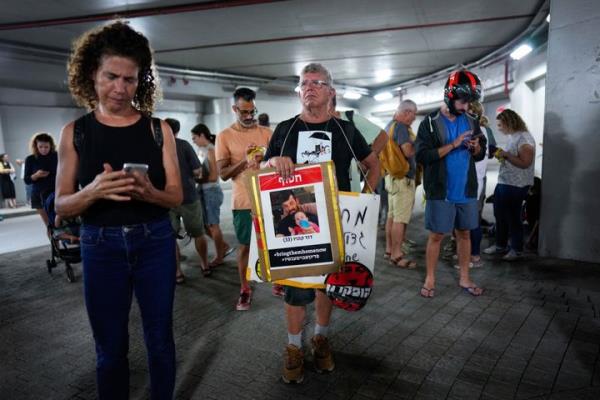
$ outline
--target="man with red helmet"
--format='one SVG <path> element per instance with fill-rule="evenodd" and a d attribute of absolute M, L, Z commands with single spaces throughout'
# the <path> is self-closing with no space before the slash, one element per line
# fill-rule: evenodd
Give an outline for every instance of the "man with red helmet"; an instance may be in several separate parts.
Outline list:
<path fill-rule="evenodd" d="M 446 234 L 456 231 L 460 273 L 459 286 L 468 293 L 474 296 L 480 296 L 484 291 L 472 282 L 469 276 L 470 244 L 469 231 L 477 226 L 478 221 L 477 192 L 477 180 L 474 162 L 480 160 L 485 156 L 486 140 L 474 116 L 467 113 L 469 103 L 481 98 L 481 84 L 479 78 L 472 72 L 465 70 L 453 71 L 446 82 L 444 93 L 444 103 L 440 109 L 427 116 L 420 124 L 415 144 L 417 161 L 424 166 L 423 184 L 427 201 L 425 214 L 426 228 L 430 231 L 426 250 L 426 263 L 427 273 L 424 285 L 420 291 L 421 296 L 431 299 L 434 295 L 435 281 L 435 271 L 438 261 L 441 241 Z"/>

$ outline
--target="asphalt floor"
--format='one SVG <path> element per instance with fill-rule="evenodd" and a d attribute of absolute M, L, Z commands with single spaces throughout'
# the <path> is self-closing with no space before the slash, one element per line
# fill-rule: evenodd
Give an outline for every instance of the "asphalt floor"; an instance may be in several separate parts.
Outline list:
<path fill-rule="evenodd" d="M 421 216 L 416 218 L 409 228 L 409 235 L 416 243 L 410 254 L 419 263 L 415 270 L 401 270 L 383 259 L 383 231 L 379 232 L 374 292 L 366 307 L 358 312 L 334 311 L 330 334 L 337 367 L 331 374 L 316 374 L 307 355 L 305 382 L 299 385 L 285 385 L 280 378 L 286 337 L 282 299 L 272 296 L 270 284 L 255 284 L 252 308 L 245 312 L 234 311 L 239 285 L 233 255 L 209 277 L 202 277 L 192 245 L 184 247 L 186 283 L 177 287 L 174 310 L 174 327 L 177 355 L 176 399 L 390 399 L 600 399 L 600 265 L 540 258 L 532 255 L 513 263 L 486 257 L 484 267 L 471 271 L 475 282 L 486 289 L 482 297 L 473 297 L 458 288 L 458 274 L 451 259 L 439 259 L 435 299 L 421 298 L 418 293 L 424 278 L 424 252 L 426 237 Z M 95 360 L 94 343 L 83 303 L 80 265 L 75 265 L 76 282 L 68 283 L 61 265 L 48 275 L 45 261 L 50 254 L 49 245 L 0 255 L 0 399 L 95 399 Z M 134 300 L 130 324 L 131 399 L 148 398 L 149 381 L 139 312 Z M 303 339 L 307 346 L 315 326 L 311 312 Z M 221 224 L 228 242 L 235 243 L 229 219 Z"/>

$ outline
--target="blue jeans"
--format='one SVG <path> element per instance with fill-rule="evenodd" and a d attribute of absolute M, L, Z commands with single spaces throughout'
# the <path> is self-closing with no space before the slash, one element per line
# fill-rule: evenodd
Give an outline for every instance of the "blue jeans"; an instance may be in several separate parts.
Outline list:
<path fill-rule="evenodd" d="M 523 202 L 526 198 L 530 186 L 520 187 L 503 184 L 498 184 L 495 189 L 494 194 L 494 214 L 496 221 L 496 246 L 499 248 L 506 248 L 508 244 L 508 240 L 510 235 L 510 247 L 515 251 L 519 252 L 523 251 L 523 227 L 521 215 Z"/>
<path fill-rule="evenodd" d="M 81 250 L 82 254 L 85 302 L 96 345 L 98 399 L 127 399 L 129 395 L 129 371 L 127 354 L 129 346 L 128 325 L 132 296 L 134 292 L 139 305 L 148 355 L 152 399 L 172 399 L 175 381 L 175 350 L 172 327 L 172 318 L 175 284 L 175 238 L 169 219 L 165 218 L 155 222 L 130 226 L 106 227 L 83 225 L 81 231 Z"/>

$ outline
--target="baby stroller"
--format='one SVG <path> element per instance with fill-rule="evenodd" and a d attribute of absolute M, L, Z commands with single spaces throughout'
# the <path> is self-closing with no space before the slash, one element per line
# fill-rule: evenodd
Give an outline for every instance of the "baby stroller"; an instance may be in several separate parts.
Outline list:
<path fill-rule="evenodd" d="M 45 260 L 49 275 L 61 260 L 65 263 L 65 269 L 68 281 L 72 284 L 75 280 L 75 276 L 71 264 L 81 263 L 81 259 L 79 239 L 80 223 L 79 219 L 74 219 L 57 221 L 54 206 L 55 193 L 51 193 L 46 199 L 44 203 L 44 207 L 49 219 L 48 229 L 50 234 L 51 249 L 52 251 L 51 259 Z"/>

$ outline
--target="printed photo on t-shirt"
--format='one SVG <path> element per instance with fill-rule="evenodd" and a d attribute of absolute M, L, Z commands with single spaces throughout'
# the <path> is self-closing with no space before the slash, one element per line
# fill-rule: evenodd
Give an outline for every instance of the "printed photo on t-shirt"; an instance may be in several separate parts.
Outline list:
<path fill-rule="evenodd" d="M 296 158 L 298 164 L 310 163 L 308 164 L 330 161 L 332 154 L 332 133 L 328 131 L 320 131 L 300 131 L 298 135 L 298 142 Z"/>

